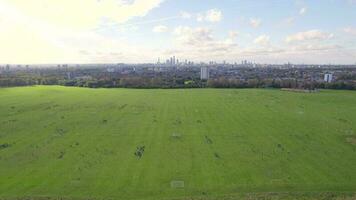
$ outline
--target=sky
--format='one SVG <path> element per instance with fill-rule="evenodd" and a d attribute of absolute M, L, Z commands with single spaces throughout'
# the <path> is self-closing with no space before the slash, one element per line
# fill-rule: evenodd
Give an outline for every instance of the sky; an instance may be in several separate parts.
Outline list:
<path fill-rule="evenodd" d="M 162 61 L 172 56 L 182 60 L 186 59 L 197 62 L 223 61 L 240 63 L 242 59 L 258 63 L 333 64 L 356 64 L 356 0 L 49 0 L 0 0 L 0 64 L 42 64 L 65 63 L 148 63 L 157 62 L 158 58 Z"/>

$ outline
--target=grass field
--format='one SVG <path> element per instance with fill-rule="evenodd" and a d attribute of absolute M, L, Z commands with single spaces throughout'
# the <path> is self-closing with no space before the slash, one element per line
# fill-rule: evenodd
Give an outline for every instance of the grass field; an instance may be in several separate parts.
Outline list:
<path fill-rule="evenodd" d="M 145 199 L 155 200 L 168 199 L 224 199 L 255 198 L 270 199 L 321 198 L 325 199 L 340 198 L 356 199 L 356 92 L 324 90 L 318 93 L 308 94 L 264 89 L 228 89 L 154 90 L 69 88 L 53 86 L 37 86 L 0 89 L 0 199 L 32 198 L 37 199 Z"/>

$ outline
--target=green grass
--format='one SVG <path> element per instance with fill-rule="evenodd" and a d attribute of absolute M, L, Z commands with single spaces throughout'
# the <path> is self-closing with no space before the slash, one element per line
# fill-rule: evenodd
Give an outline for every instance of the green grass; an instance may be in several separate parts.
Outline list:
<path fill-rule="evenodd" d="M 169 199 L 217 199 L 264 198 L 269 199 L 290 197 L 292 199 L 342 197 L 354 195 L 356 191 L 356 93 L 351 91 L 340 91 L 324 90 L 318 93 L 308 94 L 288 92 L 276 90 L 248 89 L 135 90 L 131 89 L 93 89 L 38 86 L 0 89 L 0 199 L 30 198 L 101 199 L 148 199 L 152 200 Z M 141 157 L 135 155 L 137 148 L 145 146 Z"/>

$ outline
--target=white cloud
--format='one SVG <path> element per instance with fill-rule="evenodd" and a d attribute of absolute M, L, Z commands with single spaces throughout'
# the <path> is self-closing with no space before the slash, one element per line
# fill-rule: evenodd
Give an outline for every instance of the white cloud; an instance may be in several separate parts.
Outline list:
<path fill-rule="evenodd" d="M 193 28 L 186 26 L 179 26 L 181 27 L 177 27 L 174 31 L 174 35 L 178 36 L 177 37 L 177 40 L 184 44 L 195 46 L 196 45 L 210 41 L 212 41 L 212 30 L 207 28 L 197 27 L 199 28 Z"/>
<path fill-rule="evenodd" d="M 214 35 L 214 31 L 209 28 L 199 27 L 195 28 L 191 27 L 177 27 L 174 33 L 176 44 L 170 49 L 165 51 L 164 55 L 169 56 L 173 54 L 182 58 L 185 58 L 197 61 L 226 60 L 230 62 L 243 59 L 254 60 L 258 62 L 271 63 L 284 63 L 288 61 L 295 63 L 313 63 L 317 64 L 326 63 L 350 63 L 354 62 L 354 57 L 352 55 L 356 56 L 356 51 L 350 50 L 340 45 L 326 43 L 326 44 L 315 42 L 307 42 L 293 43 L 286 45 L 281 44 L 276 46 L 271 44 L 270 39 L 268 35 L 262 35 L 256 38 L 253 42 L 259 46 L 248 45 L 248 47 L 240 47 L 233 39 L 236 35 L 236 33 L 229 34 L 224 38 L 218 38 Z"/>
<path fill-rule="evenodd" d="M 105 18 L 120 23 L 125 22 L 133 17 L 140 16 L 145 16 L 149 11 L 158 6 L 164 1 L 162 0 L 134 0 L 129 2 L 125 0 L 108 0 L 104 1 L 92 0 L 51 0 L 50 2 L 47 0 L 33 0 L 29 1 L 17 0 L 1 0 L 0 6 L 12 7 L 27 16 L 40 20 L 45 23 L 51 24 L 62 27 L 68 27 L 74 29 L 89 29 L 97 26 L 103 18 Z"/>
<path fill-rule="evenodd" d="M 343 29 L 345 33 L 349 34 L 354 35 L 356 36 L 356 28 L 351 27 L 347 27 Z"/>
<path fill-rule="evenodd" d="M 254 28 L 258 28 L 261 24 L 262 23 L 261 19 L 254 18 L 250 18 L 249 24 Z"/>
<path fill-rule="evenodd" d="M 300 44 L 302 45 L 298 45 L 292 46 L 290 50 L 301 53 L 305 52 L 316 51 L 322 51 L 337 50 L 342 48 L 341 46 L 337 45 L 332 45 L 314 44 Z"/>
<path fill-rule="evenodd" d="M 124 22 L 135 16 L 144 16 L 150 10 L 159 5 L 160 0 L 137 0 L 128 2 L 123 0 L 115 1 L 111 0 L 99 2 L 95 0 L 79 0 L 75 1 L 63 0 L 53 0 L 49 3 L 44 0 L 31 0 L 31 2 L 18 0 L 0 0 L 0 43 L 2 48 L 7 50 L 0 53 L 0 63 L 46 63 L 111 62 L 124 61 L 129 62 L 146 59 L 152 56 L 156 51 L 146 49 L 142 46 L 135 46 L 131 45 L 122 38 L 118 37 L 108 37 L 102 36 L 92 29 L 97 26 L 104 17 L 116 23 L 120 22 Z M 127 30 L 132 31 L 137 30 L 138 27 L 134 25 L 127 25 L 119 27 L 116 31 L 120 31 Z M 83 11 L 83 5 L 85 5 L 85 11 Z"/>
<path fill-rule="evenodd" d="M 197 14 L 197 17 L 196 18 L 198 22 L 200 22 L 204 21 L 204 17 L 203 14 Z"/>
<path fill-rule="evenodd" d="M 288 43 L 294 42 L 311 41 L 319 40 L 324 40 L 331 39 L 333 36 L 333 34 L 320 31 L 321 30 L 309 30 L 311 31 L 301 32 L 297 33 L 286 37 L 285 41 Z"/>
<path fill-rule="evenodd" d="M 230 37 L 228 38 L 235 39 L 239 34 L 239 32 L 237 31 L 229 31 L 228 36 Z"/>
<path fill-rule="evenodd" d="M 211 22 L 218 22 L 222 20 L 222 12 L 220 10 L 214 9 L 210 9 L 212 10 L 207 11 L 206 15 L 205 20 Z"/>
<path fill-rule="evenodd" d="M 307 9 L 308 8 L 304 7 L 300 9 L 299 14 L 303 16 L 304 15 L 306 14 L 307 10 Z"/>
<path fill-rule="evenodd" d="M 30 17 L 20 12 L 16 9 L 12 7 L 6 7 L 1 3 L 0 10 L 0 18 L 5 18 L 0 23 L 0 43 L 2 48 L 7 50 L 0 53 L 0 63 L 8 63 L 12 64 L 19 63 L 30 64 L 45 63 L 76 63 L 81 62 L 85 63 L 100 62 L 117 62 L 121 60 L 127 62 L 134 62 L 138 60 L 146 60 L 153 57 L 157 57 L 156 52 L 141 46 L 133 46 L 123 39 L 118 37 L 114 38 L 102 36 L 92 31 L 82 31 L 60 28 L 51 24 L 47 24 L 35 18 Z"/>
<path fill-rule="evenodd" d="M 125 32 L 135 32 L 139 30 L 139 26 L 135 25 L 127 25 L 125 26 L 119 26 L 117 30 L 122 33 Z"/>
<path fill-rule="evenodd" d="M 190 19 L 192 16 L 193 15 L 188 12 L 182 11 L 180 13 L 180 17 L 184 19 Z"/>
<path fill-rule="evenodd" d="M 160 33 L 167 32 L 168 31 L 168 27 L 167 27 L 163 25 L 160 25 L 156 26 L 151 30 L 156 33 Z"/>
<path fill-rule="evenodd" d="M 222 20 L 223 16 L 222 12 L 220 10 L 216 9 L 212 9 L 210 10 L 209 10 L 204 13 L 198 13 L 197 16 L 197 21 L 200 22 L 205 21 L 214 23 L 219 22 Z"/>
<path fill-rule="evenodd" d="M 237 31 L 229 31 L 226 39 L 225 40 L 226 43 L 235 43 L 237 36 L 238 38 L 239 32 Z"/>
<path fill-rule="evenodd" d="M 254 42 L 255 44 L 263 46 L 266 46 L 270 44 L 270 37 L 266 35 L 262 35 L 258 37 L 254 40 Z"/>
<path fill-rule="evenodd" d="M 201 27 L 197 27 L 195 28 L 187 26 L 180 26 L 175 29 L 174 33 L 176 44 L 173 50 L 168 51 L 168 53 L 175 52 L 176 55 L 180 55 L 186 57 L 186 58 L 209 59 L 213 56 L 219 56 L 226 55 L 226 53 L 234 51 L 236 49 L 237 45 L 233 40 L 237 33 L 232 34 L 225 38 L 221 39 L 215 38 L 213 35 L 213 30 L 209 28 Z"/>
<path fill-rule="evenodd" d="M 296 18 L 297 17 L 289 17 L 284 20 L 284 21 L 287 25 L 291 25 L 295 22 Z"/>

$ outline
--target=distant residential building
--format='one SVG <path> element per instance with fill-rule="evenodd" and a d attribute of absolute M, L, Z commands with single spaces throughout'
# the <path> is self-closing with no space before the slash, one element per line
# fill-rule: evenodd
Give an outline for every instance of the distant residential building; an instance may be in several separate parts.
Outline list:
<path fill-rule="evenodd" d="M 72 79 L 72 73 L 71 72 L 67 72 L 67 79 L 70 80 Z"/>
<path fill-rule="evenodd" d="M 201 75 L 200 73 L 201 80 L 208 80 L 209 78 L 209 74 L 210 72 L 209 67 L 201 67 Z"/>
<path fill-rule="evenodd" d="M 114 73 L 115 72 L 115 68 L 107 68 L 107 72 L 110 73 Z"/>
<path fill-rule="evenodd" d="M 324 75 L 324 81 L 328 83 L 332 82 L 333 80 L 333 74 L 328 73 Z"/>

